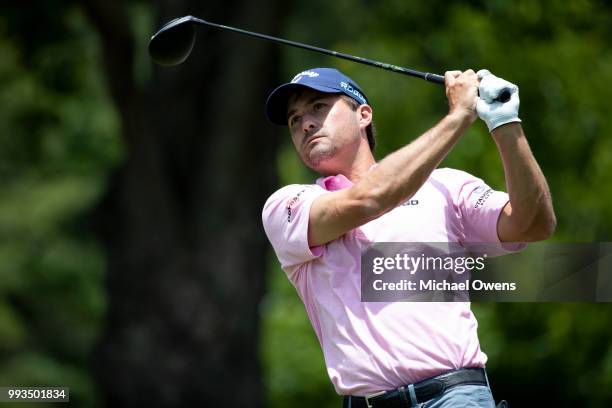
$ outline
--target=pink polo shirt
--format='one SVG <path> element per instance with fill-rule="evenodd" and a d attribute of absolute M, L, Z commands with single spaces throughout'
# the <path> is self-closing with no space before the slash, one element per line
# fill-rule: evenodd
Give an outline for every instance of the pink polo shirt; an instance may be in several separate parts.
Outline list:
<path fill-rule="evenodd" d="M 437 169 L 411 199 L 380 217 L 322 246 L 309 247 L 307 235 L 310 206 L 315 198 L 323 194 L 351 186 L 351 182 L 342 175 L 318 179 L 314 185 L 289 185 L 275 192 L 267 201 L 263 210 L 263 226 L 282 267 L 303 301 L 308 315 L 322 348 L 329 376 L 338 394 L 361 396 L 415 382 L 451 369 L 463 367 L 484 367 L 487 357 L 480 349 L 477 333 L 477 322 L 468 303 L 368 302 L 360 302 L 361 266 L 361 250 L 373 242 L 499 242 L 496 226 L 499 213 L 508 201 L 508 194 L 491 189 L 481 180 L 465 172 L 451 169 Z"/>

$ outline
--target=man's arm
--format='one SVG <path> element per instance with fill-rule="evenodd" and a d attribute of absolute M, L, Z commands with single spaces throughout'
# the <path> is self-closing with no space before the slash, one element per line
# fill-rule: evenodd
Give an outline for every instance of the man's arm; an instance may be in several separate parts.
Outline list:
<path fill-rule="evenodd" d="M 408 145 L 389 155 L 350 188 L 320 196 L 313 203 L 310 210 L 308 240 L 310 246 L 322 245 L 339 237 L 347 232 L 368 222 L 384 214 L 415 194 L 476 118 L 476 104 L 478 80 L 474 71 L 470 70 L 463 73 L 456 71 L 445 73 L 446 92 L 449 103 L 449 113 L 435 126 Z"/>
<path fill-rule="evenodd" d="M 510 199 L 499 216 L 497 224 L 497 232 L 500 240 L 506 242 L 528 242 L 546 239 L 554 232 L 556 221 L 549 189 L 546 180 L 537 163 L 529 147 L 518 117 L 520 103 L 517 86 L 492 74 L 487 70 L 480 70 L 477 74 L 481 80 L 479 86 L 480 97 L 477 102 L 477 113 L 487 126 L 496 143 L 502 159 L 507 189 Z M 511 98 L 506 102 L 502 103 L 495 100 L 502 90 L 510 91 Z"/>
<path fill-rule="evenodd" d="M 556 221 L 550 192 L 545 178 L 531 151 L 520 123 L 509 123 L 493 130 L 491 134 L 496 143 L 502 159 L 505 174 L 506 186 L 510 199 L 509 203 L 505 206 L 498 220 L 497 229 L 500 240 L 504 242 L 528 242 L 546 239 L 555 231 Z"/>

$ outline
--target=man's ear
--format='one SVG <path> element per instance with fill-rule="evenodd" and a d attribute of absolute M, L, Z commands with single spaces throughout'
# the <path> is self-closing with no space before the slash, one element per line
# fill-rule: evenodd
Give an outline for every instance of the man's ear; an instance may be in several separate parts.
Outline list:
<path fill-rule="evenodd" d="M 373 115 L 372 109 L 369 105 L 365 104 L 363 104 L 358 107 L 357 111 L 359 115 L 359 123 L 360 127 L 365 129 L 365 128 L 371 124 Z"/>

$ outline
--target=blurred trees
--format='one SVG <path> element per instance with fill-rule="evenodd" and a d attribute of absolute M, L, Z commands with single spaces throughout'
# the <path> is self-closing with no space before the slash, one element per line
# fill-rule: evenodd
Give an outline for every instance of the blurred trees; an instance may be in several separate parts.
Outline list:
<path fill-rule="evenodd" d="M 95 387 L 89 373 L 91 348 L 98 336 L 105 305 L 102 283 L 105 262 L 99 246 L 91 232 L 87 214 L 103 193 L 109 169 L 121 160 L 124 150 L 120 142 L 116 114 L 109 101 L 98 65 L 97 38 L 77 8 L 56 1 L 39 2 L 26 9 L 21 2 L 3 2 L 0 15 L 0 190 L 0 335 L 0 385 L 62 385 L 71 387 L 71 400 L 78 405 L 95 405 Z"/>
<path fill-rule="evenodd" d="M 199 33 L 200 48 L 185 65 L 171 69 L 152 67 L 145 46 L 155 27 L 178 15 L 189 13 L 271 34 L 279 30 L 280 1 L 251 3 L 244 1 L 168 3 L 112 2 L 91 0 L 77 4 L 66 2 L 41 3 L 30 12 L 12 5 L 2 20 L 5 74 L 11 92 L 4 95 L 6 129 L 2 136 L 2 166 L 5 194 L 2 199 L 3 270 L 8 269 L 0 316 L 7 360 L 1 370 L 2 384 L 66 385 L 73 388 L 73 402 L 100 400 L 111 406 L 182 406 L 207 404 L 219 406 L 261 406 L 262 390 L 258 356 L 259 322 L 258 304 L 264 291 L 266 239 L 261 229 L 261 206 L 275 181 L 273 161 L 277 139 L 261 131 L 267 124 L 258 107 L 276 78 L 278 49 L 268 43 L 210 30 Z M 88 369 L 94 372 L 100 391 L 95 397 Z M 104 311 L 101 279 L 103 271 L 107 306 Z M 92 363 L 87 358 L 100 332 Z M 94 241 L 93 230 L 103 248 Z"/>
<path fill-rule="evenodd" d="M 260 133 L 266 120 L 251 102 L 263 99 L 276 74 L 275 52 L 270 43 L 240 38 L 219 31 L 201 30 L 197 49 L 188 63 L 173 69 L 155 67 L 151 76 L 138 83 L 135 73 L 136 43 L 132 40 L 131 17 L 121 2 L 87 1 L 84 9 L 100 35 L 105 73 L 113 100 L 119 114 L 123 141 L 127 151 L 126 159 L 111 176 L 107 192 L 93 215 L 107 253 L 108 309 L 104 335 L 96 356 L 97 374 L 107 403 L 112 406 L 183 406 L 202 405 L 255 407 L 261 404 L 261 379 L 258 356 L 259 318 L 257 307 L 263 293 L 266 239 L 261 233 L 260 211 L 265 195 L 273 186 L 275 140 Z M 157 2 L 155 16 L 156 26 L 186 11 L 210 19 L 274 34 L 278 29 L 279 1 L 271 0 L 256 4 L 239 0 L 203 3 L 195 1 L 181 3 Z"/>
<path fill-rule="evenodd" d="M 206 402 L 228 406 L 257 404 L 261 392 L 256 351 L 261 351 L 268 406 L 340 406 L 328 380 L 320 349 L 300 301 L 271 254 L 259 221 L 261 206 L 274 189 L 275 169 L 282 183 L 309 182 L 315 177 L 301 167 L 284 132 L 264 122 L 263 105 L 267 92 L 282 79 L 313 66 L 336 66 L 358 81 L 372 102 L 379 134 L 378 158 L 415 138 L 447 112 L 444 92 L 439 86 L 365 66 L 204 29 L 199 32 L 196 49 L 187 64 L 173 68 L 154 67 L 146 53 L 147 40 L 156 27 L 171 18 L 189 13 L 229 24 L 429 72 L 483 67 L 520 85 L 522 126 L 551 186 L 559 223 L 554 239 L 562 241 L 608 241 L 612 230 L 612 148 L 608 81 L 612 80 L 612 10 L 606 1 L 432 1 L 428 2 L 321 0 L 299 3 L 289 12 L 278 0 L 214 2 L 74 2 L 54 0 L 31 2 L 27 9 L 19 2 L 4 2 L 0 16 L 0 325 L 0 384 L 69 385 L 74 404 L 94 406 L 106 396 L 109 404 L 176 401 L 190 402 L 207 396 Z M 612 403 L 612 311 L 608 304 L 474 304 L 483 349 L 490 357 L 488 365 L 495 396 L 508 399 L 512 406 L 529 406 L 544 397 L 547 405 L 605 407 Z M 443 164 L 479 175 L 496 188 L 504 188 L 501 162 L 483 123 L 476 123 Z M 270 278 L 269 293 L 258 308 L 265 268 Z M 274 169 L 275 145 L 285 139 Z M 260 313 L 264 320 L 258 344 Z M 282 66 L 274 59 L 282 50 Z M 268 268 L 262 258 L 268 249 Z"/>

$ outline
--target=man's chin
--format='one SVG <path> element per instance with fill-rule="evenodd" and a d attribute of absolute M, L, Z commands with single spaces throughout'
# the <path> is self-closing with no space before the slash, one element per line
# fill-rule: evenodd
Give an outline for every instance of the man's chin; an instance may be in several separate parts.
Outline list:
<path fill-rule="evenodd" d="M 335 163 L 335 154 L 317 154 L 317 155 L 309 157 L 307 162 L 305 162 L 306 166 L 316 172 L 320 174 L 330 174 L 334 173 Z"/>

